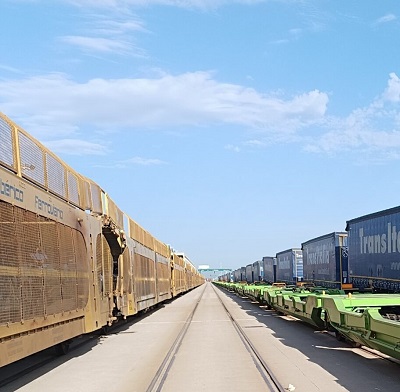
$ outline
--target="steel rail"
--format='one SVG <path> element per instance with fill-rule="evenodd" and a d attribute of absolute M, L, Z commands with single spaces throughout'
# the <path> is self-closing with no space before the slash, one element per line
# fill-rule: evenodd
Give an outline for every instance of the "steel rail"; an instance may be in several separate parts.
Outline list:
<path fill-rule="evenodd" d="M 286 392 L 288 388 L 284 388 L 275 376 L 273 372 L 263 358 L 249 338 L 246 334 L 244 330 L 234 318 L 229 310 L 224 303 L 213 284 L 212 286 L 218 298 L 226 312 L 239 336 L 253 360 L 261 376 L 270 390 L 272 392 Z"/>
<path fill-rule="evenodd" d="M 174 362 L 175 357 L 181 346 L 183 340 L 187 332 L 196 311 L 206 289 L 207 285 L 206 284 L 198 299 L 193 309 L 186 320 L 176 339 L 172 344 L 169 350 L 146 391 L 147 392 L 160 392 L 168 376 L 168 374 Z"/>

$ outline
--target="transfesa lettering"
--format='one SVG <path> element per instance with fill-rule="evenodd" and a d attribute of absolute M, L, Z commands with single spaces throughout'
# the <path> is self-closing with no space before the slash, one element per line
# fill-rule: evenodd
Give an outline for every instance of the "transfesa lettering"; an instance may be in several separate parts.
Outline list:
<path fill-rule="evenodd" d="M 23 202 L 24 195 L 22 190 L 21 190 L 14 186 L 4 182 L 0 178 L 0 194 L 4 195 L 18 201 Z"/>
<path fill-rule="evenodd" d="M 60 217 L 58 218 L 63 219 L 63 212 L 62 210 L 47 202 L 42 200 L 37 196 L 35 196 L 35 204 L 37 209 L 46 212 L 51 215 L 55 217 Z"/>
<path fill-rule="evenodd" d="M 311 247 L 311 246 L 306 248 L 307 262 L 308 265 L 327 264 L 329 263 L 329 260 L 330 252 L 332 252 L 332 246 L 329 244 L 325 244 L 321 245 L 316 245 Z"/>
<path fill-rule="evenodd" d="M 362 228 L 359 229 L 360 246 L 360 250 L 361 254 L 376 254 L 393 253 L 400 252 L 400 231 L 398 232 L 396 227 L 389 222 L 387 225 L 387 231 L 386 233 L 371 235 L 364 235 L 364 229 Z"/>

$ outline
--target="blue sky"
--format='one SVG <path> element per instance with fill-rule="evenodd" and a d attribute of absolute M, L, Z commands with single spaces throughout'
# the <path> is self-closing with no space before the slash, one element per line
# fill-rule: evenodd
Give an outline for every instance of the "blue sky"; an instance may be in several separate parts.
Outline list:
<path fill-rule="evenodd" d="M 398 0 L 224 0 L 2 0 L 0 7 L 0 110 L 37 138 L 76 170 L 95 181 L 110 194 L 120 208 L 159 239 L 186 253 L 194 263 L 235 269 L 333 231 L 344 231 L 346 220 L 398 205 L 400 149 L 400 8 Z"/>

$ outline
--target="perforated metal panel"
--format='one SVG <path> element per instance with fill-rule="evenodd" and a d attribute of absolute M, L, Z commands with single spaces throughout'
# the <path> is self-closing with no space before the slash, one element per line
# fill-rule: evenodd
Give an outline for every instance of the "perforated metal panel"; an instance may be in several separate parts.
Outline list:
<path fill-rule="evenodd" d="M 0 298 L 2 302 L 0 309 L 0 325 L 32 319 L 42 318 L 48 315 L 81 309 L 85 306 L 88 300 L 89 279 L 88 270 L 88 257 L 85 243 L 81 233 L 73 229 L 12 205 L 0 201 L 0 233 L 2 240 L 0 251 Z"/>
<path fill-rule="evenodd" d="M 20 289 L 21 285 L 20 275 L 18 273 L 18 255 L 15 249 L 14 242 L 15 234 L 15 227 L 13 210 L 12 206 L 4 203 L 0 203 L 0 236 L 2 239 L 2 245 L 0 249 L 0 297 L 2 303 L 0 309 L 0 324 L 3 324 L 21 321 L 21 293 Z"/>
<path fill-rule="evenodd" d="M 117 207 L 113 200 L 108 197 L 107 198 L 108 210 L 108 214 L 112 219 L 119 227 L 123 227 L 123 214 L 121 210 Z"/>
<path fill-rule="evenodd" d="M 169 295 L 171 287 L 170 272 L 170 266 L 167 259 L 164 257 L 157 254 L 156 254 L 157 284 L 157 290 L 159 295 Z"/>
<path fill-rule="evenodd" d="M 0 165 L 8 168 L 24 178 L 34 182 L 55 195 L 60 196 L 80 208 L 86 210 L 90 210 L 96 214 L 103 214 L 102 192 L 100 187 L 95 183 L 76 172 L 38 141 L 31 136 L 24 130 L 15 124 L 3 114 L 0 112 Z M 121 211 L 113 205 L 113 216 L 119 225 L 123 219 Z M 16 149 L 18 145 L 18 152 Z"/>
<path fill-rule="evenodd" d="M 88 273 L 91 269 L 89 264 L 89 260 L 86 253 L 86 248 L 83 237 L 79 231 L 73 230 L 71 231 L 72 237 L 73 249 L 75 250 L 74 254 L 76 262 L 76 266 L 77 282 L 76 286 L 77 290 L 77 309 L 83 309 L 86 305 L 88 300 L 89 292 L 89 286 L 87 283 L 89 279 Z"/>
<path fill-rule="evenodd" d="M 148 249 L 143 246 L 136 244 L 133 264 L 135 291 L 135 295 L 137 296 L 137 300 L 139 301 L 150 298 L 155 298 L 156 296 L 155 278 L 156 274 L 155 267 L 154 253 L 149 257 L 145 254 Z"/>
<path fill-rule="evenodd" d="M 20 152 L 21 166 L 23 176 L 37 182 L 43 186 L 45 186 L 44 156 L 43 152 L 37 144 L 22 133 L 18 132 Z"/>
<path fill-rule="evenodd" d="M 132 274 L 131 261 L 129 251 L 129 249 L 126 249 L 123 254 L 123 293 L 129 292 L 127 293 L 131 294 L 132 292 Z"/>
<path fill-rule="evenodd" d="M 67 197 L 65 179 L 66 175 L 64 167 L 60 161 L 48 153 L 46 151 L 45 155 L 46 159 L 47 179 L 47 186 L 50 191 L 61 196 L 61 197 L 65 198 Z"/>
<path fill-rule="evenodd" d="M 36 251 L 39 258 L 40 267 L 42 270 L 43 278 L 45 306 L 45 314 L 50 315 L 57 314 L 63 312 L 63 306 L 62 295 L 62 286 L 60 283 L 60 248 L 58 238 L 57 227 L 55 221 L 48 221 L 41 219 L 39 224 L 40 230 L 40 247 Z M 63 242 L 71 243 L 71 241 L 66 238 L 61 237 Z M 73 308 L 71 310 L 77 308 L 75 303 Z M 66 310 L 70 310 L 68 306 Z"/>
<path fill-rule="evenodd" d="M 10 167 L 14 167 L 13 151 L 12 134 L 12 129 L 9 123 L 0 117 L 0 161 L 4 164 Z"/>
<path fill-rule="evenodd" d="M 99 234 L 96 240 L 96 254 L 97 276 L 101 294 L 104 296 L 108 296 L 108 294 L 112 293 L 112 265 L 113 261 L 109 246 L 106 239 L 103 235 Z"/>
<path fill-rule="evenodd" d="M 90 186 L 91 190 L 92 202 L 92 208 L 93 212 L 100 214 L 103 212 L 102 209 L 101 193 L 101 189 L 97 184 L 93 183 L 91 183 Z"/>
<path fill-rule="evenodd" d="M 68 171 L 68 197 L 69 201 L 70 201 L 76 205 L 79 205 L 80 202 L 79 197 L 79 186 L 78 177 L 74 174 L 72 172 Z"/>

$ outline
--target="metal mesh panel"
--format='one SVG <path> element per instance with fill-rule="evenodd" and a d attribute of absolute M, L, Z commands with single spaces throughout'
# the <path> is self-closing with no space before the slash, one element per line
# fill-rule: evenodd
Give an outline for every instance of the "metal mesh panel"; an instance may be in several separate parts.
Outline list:
<path fill-rule="evenodd" d="M 43 153 L 41 149 L 37 144 L 22 133 L 18 132 L 20 151 L 21 167 L 23 176 L 35 181 L 41 185 L 45 186 L 44 162 L 43 157 Z"/>
<path fill-rule="evenodd" d="M 108 214 L 119 227 L 123 227 L 123 214 L 122 212 L 116 205 L 113 201 L 112 199 L 108 198 Z"/>
<path fill-rule="evenodd" d="M 40 228 L 41 246 L 39 253 L 43 259 L 42 265 L 43 273 L 45 308 L 45 314 L 50 315 L 60 313 L 62 312 L 62 301 L 60 267 L 60 253 L 56 222 L 43 219 L 42 217 L 39 224 Z"/>
<path fill-rule="evenodd" d="M 144 245 L 145 243 L 145 233 L 144 229 L 131 219 L 129 219 L 129 231 L 131 238 L 135 239 L 138 242 Z"/>
<path fill-rule="evenodd" d="M 0 250 L 0 299 L 2 303 L 0 307 L 0 325 L 25 320 L 42 318 L 46 315 L 54 314 L 83 308 L 87 304 L 89 284 L 87 250 L 84 239 L 81 233 L 71 228 L 15 206 L 0 201 L 0 235 L 2 239 L 2 246 Z"/>
<path fill-rule="evenodd" d="M 166 259 L 162 257 L 159 256 L 155 258 L 159 260 L 156 264 L 157 272 L 157 286 L 158 294 L 166 294 L 170 292 L 170 272 L 169 265 Z"/>
<path fill-rule="evenodd" d="M 98 286 L 101 294 L 103 295 L 104 291 L 104 275 L 103 260 L 102 253 L 103 255 L 102 248 L 102 237 L 100 233 L 97 235 L 96 242 L 96 266 L 97 276 Z"/>
<path fill-rule="evenodd" d="M 135 292 L 139 299 L 151 295 L 155 296 L 155 268 L 154 261 L 142 255 L 135 253 L 134 259 L 135 273 Z"/>
<path fill-rule="evenodd" d="M 93 211 L 93 212 L 101 214 L 103 212 L 102 211 L 101 190 L 99 186 L 93 183 L 91 183 L 92 207 Z"/>
<path fill-rule="evenodd" d="M 13 240 L 17 240 L 18 249 L 20 253 L 19 265 L 21 277 L 22 299 L 22 317 L 24 320 L 38 318 L 43 318 L 45 314 L 44 305 L 44 288 L 43 265 L 46 260 L 46 255 L 41 251 L 40 232 L 40 226 L 36 215 L 28 211 L 17 208 L 15 209 L 16 231 L 19 235 Z"/>
<path fill-rule="evenodd" d="M 75 205 L 79 205 L 79 194 L 78 177 L 74 174 L 72 172 L 68 171 L 68 200 L 75 204 Z"/>
<path fill-rule="evenodd" d="M 103 235 L 102 239 L 103 247 L 104 272 L 104 283 L 105 293 L 106 295 L 111 294 L 112 294 L 113 290 L 113 278 L 112 274 L 113 268 L 113 261 L 109 246 L 107 241 Z"/>
<path fill-rule="evenodd" d="M 83 184 L 83 185 L 81 189 L 85 190 L 83 192 L 85 201 L 84 202 L 84 206 L 83 206 L 85 210 L 92 210 L 92 201 L 90 184 L 89 182 L 85 180 L 81 180 Z"/>
<path fill-rule="evenodd" d="M 0 312 L 0 325 L 20 321 L 21 317 L 20 290 L 20 279 L 18 275 L 18 268 L 17 255 L 14 244 L 15 232 L 15 226 L 12 206 L 0 201 L 0 235 L 2 239 L 2 245 L 0 248 L 0 297 L 1 301 Z"/>
<path fill-rule="evenodd" d="M 152 235 L 149 232 L 145 231 L 145 241 L 144 245 L 146 246 L 150 249 L 154 250 L 154 239 Z"/>
<path fill-rule="evenodd" d="M 14 166 L 13 154 L 12 131 L 11 126 L 4 119 L 0 117 L 0 161 L 9 166 Z"/>
<path fill-rule="evenodd" d="M 89 267 L 86 249 L 85 242 L 83 237 L 81 233 L 75 230 L 72 230 L 72 234 L 76 260 L 77 280 L 77 305 L 79 309 L 83 309 L 87 305 L 89 293 L 89 287 L 87 283 L 89 279 Z"/>
<path fill-rule="evenodd" d="M 132 292 L 132 273 L 131 262 L 130 258 L 129 249 L 126 249 L 124 253 L 123 254 L 123 293 L 129 292 L 127 293 L 131 294 Z"/>
<path fill-rule="evenodd" d="M 96 243 L 96 257 L 97 273 L 100 290 L 104 296 L 110 295 L 113 291 L 112 269 L 113 261 L 109 246 L 106 239 L 103 235 L 98 235 Z"/>
<path fill-rule="evenodd" d="M 65 198 L 67 197 L 65 185 L 65 169 L 62 163 L 57 159 L 48 153 L 46 153 L 46 161 L 47 175 L 48 189 L 53 192 Z"/>
<path fill-rule="evenodd" d="M 61 281 L 63 304 L 63 308 L 64 312 L 71 311 L 78 308 L 76 280 L 76 263 L 74 253 L 74 248 L 72 244 L 72 240 L 71 229 L 59 224 L 58 229 L 60 241 L 60 255 Z"/>
<path fill-rule="evenodd" d="M 159 254 L 165 257 L 168 257 L 168 249 L 167 245 L 158 240 L 154 238 L 154 250 Z"/>

